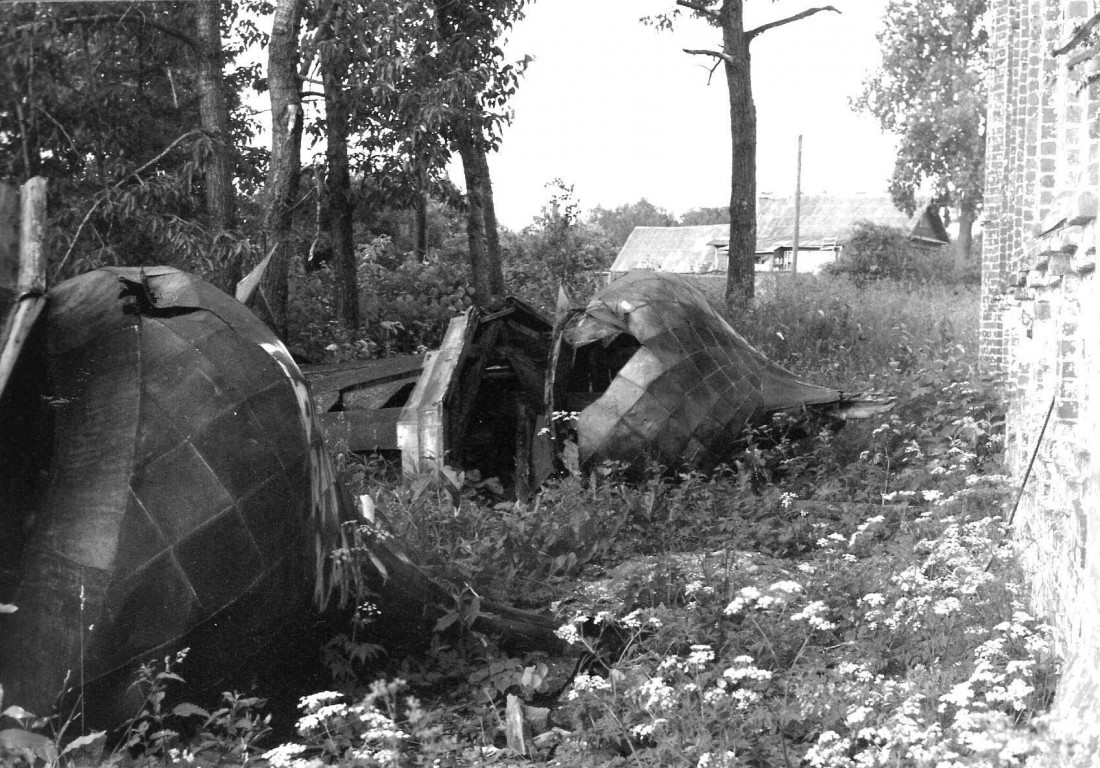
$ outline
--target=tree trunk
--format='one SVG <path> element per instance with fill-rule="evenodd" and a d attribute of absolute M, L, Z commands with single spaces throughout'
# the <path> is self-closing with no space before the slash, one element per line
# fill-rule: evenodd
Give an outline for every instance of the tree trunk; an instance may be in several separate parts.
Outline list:
<path fill-rule="evenodd" d="M 502 272 L 502 260 L 499 242 L 499 229 L 495 209 L 495 204 L 490 172 L 486 153 L 483 144 L 477 143 L 474 150 L 482 183 L 481 189 L 485 232 L 488 258 L 490 262 L 500 275 L 500 291 L 502 295 L 504 290 Z"/>
<path fill-rule="evenodd" d="M 347 69 L 347 56 L 333 45 L 322 45 L 320 55 L 326 117 L 327 194 L 329 211 L 330 236 L 336 275 L 336 309 L 339 320 L 348 329 L 355 329 L 360 324 L 357 272 L 353 235 L 353 208 L 347 147 L 349 115 L 347 99 L 343 84 Z M 332 39 L 336 38 L 335 20 L 328 31 Z"/>
<path fill-rule="evenodd" d="M 261 289 L 271 315 L 269 321 L 278 335 L 285 340 L 287 334 L 287 314 L 289 266 L 293 251 L 292 230 L 292 210 L 298 194 L 302 129 L 302 112 L 300 82 L 297 75 L 298 57 L 298 40 L 301 16 L 301 0 L 277 0 L 269 46 L 268 75 L 272 120 L 272 148 L 268 174 L 263 227 L 268 240 L 266 246 L 272 257 L 261 284 Z"/>
<path fill-rule="evenodd" d="M 730 211 L 730 231 L 726 299 L 731 306 L 747 309 L 752 307 L 755 284 L 756 208 L 756 113 L 751 88 L 749 39 L 745 34 L 741 0 L 725 0 L 722 7 L 723 49 L 729 58 L 724 63 L 729 97 L 732 156 Z"/>
<path fill-rule="evenodd" d="M 421 188 L 417 190 L 416 209 L 416 252 L 419 260 L 422 261 L 426 258 L 428 249 L 428 195 L 422 182 Z"/>
<path fill-rule="evenodd" d="M 960 203 L 959 220 L 959 232 L 956 244 L 955 259 L 956 268 L 964 268 L 972 263 L 972 236 L 973 226 L 976 219 L 976 207 L 972 201 L 964 200 Z"/>
<path fill-rule="evenodd" d="M 201 128 L 211 139 L 212 151 L 206 162 L 204 170 L 204 189 L 205 203 L 211 229 L 216 234 L 232 229 L 236 224 L 236 201 L 232 178 L 231 151 L 229 140 L 229 115 L 224 91 L 223 68 L 223 52 L 220 28 L 221 20 L 221 7 L 219 2 L 199 2 L 196 7 L 196 36 L 199 48 L 199 61 L 196 86 L 198 91 Z M 227 253 L 216 281 L 218 286 L 231 295 L 241 277 L 242 268 L 240 250 L 232 247 Z"/>
<path fill-rule="evenodd" d="M 492 259 L 487 241 L 483 191 L 485 187 L 478 150 L 471 131 L 460 128 L 460 136 L 456 142 L 462 162 L 467 191 L 468 206 L 467 217 L 467 230 L 472 283 L 475 289 L 477 305 L 484 307 L 496 307 L 503 298 L 503 275 L 498 253 L 496 261 Z"/>

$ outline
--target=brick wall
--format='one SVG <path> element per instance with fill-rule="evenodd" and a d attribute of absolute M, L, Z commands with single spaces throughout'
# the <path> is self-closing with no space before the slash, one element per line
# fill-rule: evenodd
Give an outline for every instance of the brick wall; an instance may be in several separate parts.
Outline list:
<path fill-rule="evenodd" d="M 1061 649 L 1069 660 L 1057 701 L 1058 720 L 1069 734 L 1100 727 L 1100 486 L 1100 398 L 1089 385 L 1100 375 L 1100 294 L 1095 276 L 1097 198 L 1100 188 L 1100 87 L 1082 88 L 1082 78 L 1096 67 L 1090 63 L 1070 72 L 1065 57 L 1050 54 L 1098 9 L 1096 0 L 990 0 L 989 96 L 981 333 L 982 366 L 1004 378 L 1009 396 L 1007 440 L 1009 467 L 1017 484 L 1022 483 L 1033 452 L 1037 458 L 1014 522 L 1014 535 L 1031 580 L 1036 607 L 1051 617 Z"/>

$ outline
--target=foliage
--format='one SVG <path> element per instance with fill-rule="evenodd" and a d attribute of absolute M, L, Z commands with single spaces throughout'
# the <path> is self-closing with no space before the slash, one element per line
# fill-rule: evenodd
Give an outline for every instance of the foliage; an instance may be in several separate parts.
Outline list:
<path fill-rule="evenodd" d="M 237 233 L 212 233 L 206 227 L 201 195 L 211 138 L 197 130 L 200 125 L 195 63 L 194 9 L 184 4 L 156 4 L 137 15 L 126 3 L 110 3 L 34 6 L 8 5 L 0 9 L 0 131 L 0 177 L 20 181 L 38 173 L 49 178 L 51 207 L 46 244 L 52 280 L 106 264 L 124 265 L 149 264 L 152 260 L 209 274 L 211 265 L 248 249 Z M 252 70 L 244 68 L 230 72 L 233 141 L 242 145 L 254 134 L 240 103 L 239 89 Z M 257 178 L 254 165 L 241 162 L 237 174 L 241 189 L 253 189 Z M 251 152 L 248 160 L 263 162 L 263 153 Z"/>
<path fill-rule="evenodd" d="M 851 391 L 869 387 L 893 388 L 892 379 L 899 374 L 908 375 L 929 361 L 950 360 L 969 367 L 965 375 L 973 375 L 973 362 L 977 357 L 978 295 L 975 287 L 933 284 L 911 286 L 884 279 L 859 285 L 844 276 L 799 275 L 780 281 L 774 293 L 763 297 L 753 313 L 730 318 L 733 327 L 766 356 L 808 380 Z"/>
<path fill-rule="evenodd" d="M 350 330 L 342 327 L 336 316 L 334 301 L 336 276 L 327 266 L 309 273 L 299 266 L 292 272 L 293 297 L 289 309 L 292 350 L 308 360 L 340 360 L 420 353 L 439 346 L 449 320 L 474 305 L 474 293 L 468 282 L 466 265 L 456 258 L 446 259 L 434 252 L 423 262 L 411 256 L 397 263 L 384 256 L 388 249 L 388 240 L 380 237 L 369 246 L 360 248 L 358 262 L 362 327 Z"/>
<path fill-rule="evenodd" d="M 900 135 L 899 152 L 891 182 L 891 193 L 899 207 L 912 212 L 916 207 L 916 198 L 925 181 L 932 185 L 934 197 L 964 207 L 964 215 L 973 216 L 980 208 L 984 184 L 985 123 L 985 67 L 987 35 L 983 21 L 988 0 L 952 0 L 946 4 L 929 0 L 891 0 L 883 16 L 884 26 L 877 36 L 883 53 L 880 70 L 865 82 L 863 92 L 853 106 L 877 117 L 884 130 Z"/>
<path fill-rule="evenodd" d="M 611 247 L 616 250 L 621 248 L 635 227 L 642 226 L 672 226 L 677 224 L 675 217 L 665 209 L 657 207 L 643 197 L 635 203 L 625 204 L 609 210 L 597 205 L 589 215 L 589 222 L 607 234 Z"/>
<path fill-rule="evenodd" d="M 678 223 L 682 226 L 689 226 L 719 224 L 729 224 L 729 212 L 728 208 L 694 208 L 682 214 Z"/>
<path fill-rule="evenodd" d="M 184 682 L 178 671 L 189 653 L 187 648 L 158 662 L 148 662 L 140 665 L 133 685 L 141 696 L 142 703 L 137 713 L 120 731 L 109 738 L 114 747 L 108 750 L 108 734 L 98 730 L 69 740 L 67 733 L 80 727 L 75 713 L 49 737 L 21 728 L 0 731 L 0 763 L 21 768 L 87 766 L 142 768 L 171 765 L 191 765 L 203 768 L 232 764 L 245 765 L 259 753 L 254 745 L 269 733 L 270 715 L 261 715 L 265 700 L 224 691 L 219 706 L 210 711 L 190 703 L 180 703 L 168 710 L 166 702 L 170 686 Z M 9 717 L 30 729 L 44 730 L 52 724 L 48 718 L 36 718 L 17 705 L 3 711 L 0 718 Z"/>
<path fill-rule="evenodd" d="M 559 287 L 563 287 L 572 295 L 587 298 L 601 284 L 602 272 L 608 268 L 614 258 L 615 250 L 609 240 L 611 236 L 599 223 L 586 223 L 581 220 L 579 204 L 574 195 L 573 187 L 559 178 L 546 185 L 552 189 L 551 199 L 534 222 L 520 233 L 508 236 L 504 242 L 508 257 L 505 264 L 507 282 L 519 296 L 545 312 L 552 313 L 557 301 Z M 597 222 L 599 216 L 593 216 L 592 221 Z"/>
<path fill-rule="evenodd" d="M 879 225 L 864 221 L 856 223 L 849 241 L 838 260 L 825 266 L 825 272 L 833 274 L 846 275 L 858 284 L 884 279 L 919 284 L 935 282 L 957 282 L 951 258 L 945 255 L 942 249 L 933 249 L 916 244 L 910 239 L 905 231 L 899 228 Z"/>

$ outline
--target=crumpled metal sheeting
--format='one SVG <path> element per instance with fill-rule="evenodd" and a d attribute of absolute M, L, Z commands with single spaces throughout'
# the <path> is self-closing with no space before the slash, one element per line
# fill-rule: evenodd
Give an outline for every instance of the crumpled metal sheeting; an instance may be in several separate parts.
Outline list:
<path fill-rule="evenodd" d="M 14 700 L 40 714 L 48 713 L 68 669 L 84 669 L 86 709 L 101 727 L 115 725 L 135 710 L 126 693 L 139 659 L 192 647 L 184 673 L 190 685 L 214 685 L 294 625 L 308 609 L 315 568 L 312 562 L 317 513 L 319 481 L 296 383 L 277 354 L 282 344 L 244 307 L 210 286 L 174 270 L 100 270 L 61 284 L 50 292 L 48 322 L 48 396 L 54 404 L 53 456 L 47 488 L 21 556 L 21 580 L 12 601 L 21 607 L 0 623 L 0 677 Z"/>
<path fill-rule="evenodd" d="M 679 276 L 636 269 L 607 287 L 591 301 L 580 318 L 566 331 L 565 338 L 574 348 L 594 343 L 608 344 L 621 334 L 629 334 L 641 345 L 597 400 L 579 413 L 577 429 L 581 463 L 604 460 L 621 461 L 634 465 L 649 458 L 665 466 L 685 465 L 706 471 L 729 459 L 740 443 L 745 426 L 760 423 L 769 413 L 794 406 L 838 402 L 842 396 L 840 391 L 806 383 L 753 348 L 719 315 L 695 286 Z"/>

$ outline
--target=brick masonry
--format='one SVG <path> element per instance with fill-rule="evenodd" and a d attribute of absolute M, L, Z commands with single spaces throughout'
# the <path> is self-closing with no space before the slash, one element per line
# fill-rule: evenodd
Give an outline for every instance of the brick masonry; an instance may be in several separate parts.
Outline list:
<path fill-rule="evenodd" d="M 1069 662 L 1056 701 L 1057 720 L 1069 735 L 1100 728 L 1100 481 L 1100 395 L 1092 396 L 1091 385 L 1100 373 L 1100 295 L 1095 274 L 1097 200 L 1100 195 L 1100 86 L 1083 86 L 1086 76 L 1100 71 L 1097 59 L 1069 70 L 1066 57 L 1051 54 L 1098 10 L 1098 0 L 990 0 L 990 45 L 986 191 L 982 289 L 981 352 L 984 369 L 1004 379 L 1009 397 L 1007 440 L 1009 466 L 1017 484 L 1021 483 L 1049 411 L 1050 418 L 1014 524 L 1014 535 L 1031 578 L 1035 607 L 1051 617 L 1059 645 Z"/>

